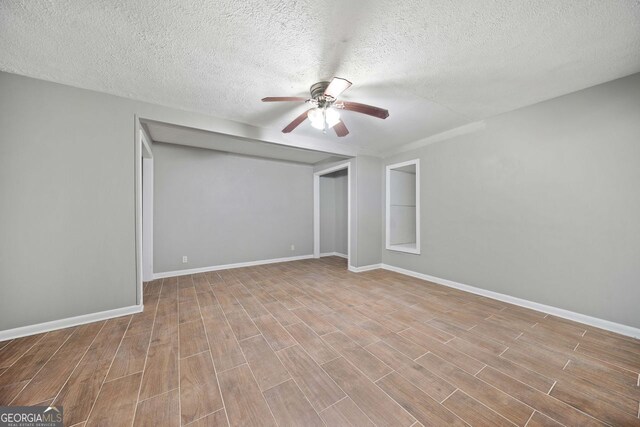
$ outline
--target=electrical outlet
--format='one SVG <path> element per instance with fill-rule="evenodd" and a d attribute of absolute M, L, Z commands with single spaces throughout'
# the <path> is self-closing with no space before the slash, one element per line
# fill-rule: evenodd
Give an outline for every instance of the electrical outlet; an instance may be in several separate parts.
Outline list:
<path fill-rule="evenodd" d="M 295 251 L 295 245 L 292 244 L 290 247 L 291 251 Z"/>
<path fill-rule="evenodd" d="M 182 259 L 182 263 L 188 263 L 188 258 L 187 256 L 183 256 Z"/>

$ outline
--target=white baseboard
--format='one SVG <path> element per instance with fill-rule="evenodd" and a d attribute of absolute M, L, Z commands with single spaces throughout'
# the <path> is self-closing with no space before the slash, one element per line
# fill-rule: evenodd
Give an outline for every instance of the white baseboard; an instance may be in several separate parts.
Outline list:
<path fill-rule="evenodd" d="M 340 257 L 346 259 L 348 259 L 348 256 L 345 254 L 337 252 L 328 252 L 326 253 L 322 253 L 321 252 L 320 257 L 335 256 Z"/>
<path fill-rule="evenodd" d="M 349 266 L 349 271 L 357 273 L 364 272 L 368 271 L 382 268 L 382 264 L 371 264 L 373 265 L 368 265 L 359 267 Z"/>
<path fill-rule="evenodd" d="M 559 317 L 567 319 L 610 331 L 623 335 L 636 338 L 640 338 L 640 329 L 606 320 L 535 302 L 495 292 L 424 274 L 385 264 L 381 264 L 380 268 L 428 281 L 449 287 L 458 289 L 475 294 L 553 315 Z"/>
<path fill-rule="evenodd" d="M 153 279 L 157 279 L 178 276 L 201 273 L 219 270 L 229 269 L 261 265 L 309 259 L 313 258 L 313 255 L 304 255 L 300 256 L 288 257 L 263 260 L 244 262 L 229 264 L 197 268 L 173 271 L 157 273 L 154 273 Z"/>
<path fill-rule="evenodd" d="M 3 341 L 51 331 L 75 326 L 109 319 L 123 316 L 138 313 L 143 311 L 143 305 L 135 305 L 111 310 L 77 316 L 38 324 L 0 331 L 0 341 Z"/>

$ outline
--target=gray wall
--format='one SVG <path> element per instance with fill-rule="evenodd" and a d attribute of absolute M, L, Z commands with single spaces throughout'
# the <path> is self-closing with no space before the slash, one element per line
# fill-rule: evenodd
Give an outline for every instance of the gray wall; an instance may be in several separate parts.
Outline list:
<path fill-rule="evenodd" d="M 109 96 L 0 72 L 0 330 L 136 304 L 135 264 L 133 103 Z"/>
<path fill-rule="evenodd" d="M 243 262 L 313 254 L 313 166 L 236 155 L 208 150 L 175 145 L 154 143 L 154 272 L 162 272 Z M 183 264 L 181 258 L 188 255 L 188 264 Z M 294 252 L 289 248 L 295 244 Z"/>
<path fill-rule="evenodd" d="M 0 330 L 8 329 L 129 306 L 136 305 L 135 200 L 135 136 L 138 129 L 136 117 L 177 124 L 183 126 L 258 139 L 275 140 L 279 133 L 196 113 L 169 108 L 7 73 L 0 72 Z M 307 144 L 303 137 L 298 143 Z"/>
<path fill-rule="evenodd" d="M 640 74 L 631 76 L 495 117 L 486 121 L 486 129 L 385 159 L 385 164 L 417 158 L 421 158 L 421 256 L 383 250 L 383 263 L 640 328 L 640 124 Z"/>
<path fill-rule="evenodd" d="M 356 198 L 357 236 L 358 247 L 357 262 L 356 266 L 366 266 L 380 263 L 383 244 L 383 237 L 381 226 L 383 219 L 383 183 L 384 179 L 382 161 L 378 158 L 366 156 L 357 156 L 356 161 L 356 180 L 357 185 Z"/>
<path fill-rule="evenodd" d="M 331 253 L 336 252 L 347 256 L 348 248 L 348 175 L 345 169 L 330 174 L 321 176 L 320 179 L 320 253 Z"/>
<path fill-rule="evenodd" d="M 417 157 L 422 158 L 422 256 L 382 251 L 383 163 L 374 157 L 359 157 L 349 160 L 352 166 L 351 264 L 357 266 L 385 263 L 639 327 L 637 303 L 640 299 L 640 192 L 637 187 L 640 180 L 640 74 L 490 119 L 486 129 L 386 159 L 385 164 Z M 134 155 L 135 116 L 197 128 L 261 138 L 266 137 L 254 128 L 206 116 L 0 72 L 0 330 L 134 305 L 136 298 Z"/>

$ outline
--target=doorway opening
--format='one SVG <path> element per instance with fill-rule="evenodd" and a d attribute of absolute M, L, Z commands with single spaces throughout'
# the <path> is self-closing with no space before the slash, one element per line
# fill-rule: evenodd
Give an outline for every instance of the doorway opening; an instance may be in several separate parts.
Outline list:
<path fill-rule="evenodd" d="M 323 256 L 339 256 L 347 259 L 347 268 L 350 264 L 351 244 L 351 182 L 350 163 L 344 163 L 314 173 L 314 258 L 319 258 Z"/>

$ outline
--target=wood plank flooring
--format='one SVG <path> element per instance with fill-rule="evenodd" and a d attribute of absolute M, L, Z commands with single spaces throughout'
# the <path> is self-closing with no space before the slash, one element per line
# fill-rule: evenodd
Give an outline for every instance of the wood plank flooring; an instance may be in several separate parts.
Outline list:
<path fill-rule="evenodd" d="M 326 258 L 227 270 L 158 280 L 144 284 L 145 312 L 0 343 L 0 405 L 56 404 L 64 407 L 65 425 L 154 426 L 323 426 L 425 426 L 429 425 L 518 426 L 640 426 L 640 341 L 560 318 L 383 270 L 356 274 L 348 272 L 343 258 Z"/>

